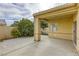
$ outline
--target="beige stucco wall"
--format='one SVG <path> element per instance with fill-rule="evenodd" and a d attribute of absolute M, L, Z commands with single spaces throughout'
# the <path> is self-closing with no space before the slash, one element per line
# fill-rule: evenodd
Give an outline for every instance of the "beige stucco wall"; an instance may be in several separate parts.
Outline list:
<path fill-rule="evenodd" d="M 56 20 L 51 19 L 49 22 L 48 20 L 49 24 L 49 37 L 58 38 L 65 39 L 72 40 L 72 35 L 73 23 L 73 17 L 69 17 L 71 18 L 67 18 L 61 19 L 63 18 L 59 19 L 54 19 Z M 53 24 L 53 23 L 57 24 L 57 31 L 56 32 L 52 32 L 51 29 L 51 24 Z"/>
<path fill-rule="evenodd" d="M 4 26 L 0 26 L 0 40 L 5 39 L 12 38 L 11 33 L 11 29 L 12 31 L 13 27 Z"/>

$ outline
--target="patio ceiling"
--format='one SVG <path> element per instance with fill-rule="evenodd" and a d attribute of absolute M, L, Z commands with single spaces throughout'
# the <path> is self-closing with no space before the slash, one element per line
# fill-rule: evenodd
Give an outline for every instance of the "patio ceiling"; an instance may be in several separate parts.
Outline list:
<path fill-rule="evenodd" d="M 52 20 L 51 19 L 53 20 L 58 19 L 60 19 L 71 18 L 73 18 L 76 13 L 75 11 L 74 13 L 70 14 L 62 14 L 54 16 L 53 15 L 45 18 L 46 19 Z"/>

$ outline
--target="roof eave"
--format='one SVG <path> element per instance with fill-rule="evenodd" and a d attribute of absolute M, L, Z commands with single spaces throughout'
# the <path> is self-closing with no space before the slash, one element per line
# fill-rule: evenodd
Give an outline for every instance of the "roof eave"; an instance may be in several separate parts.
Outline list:
<path fill-rule="evenodd" d="M 68 4 L 61 5 L 47 10 L 36 13 L 33 14 L 34 17 L 39 16 L 39 15 L 47 13 L 52 12 L 63 9 L 71 7 L 77 6 L 77 3 L 66 3 Z"/>

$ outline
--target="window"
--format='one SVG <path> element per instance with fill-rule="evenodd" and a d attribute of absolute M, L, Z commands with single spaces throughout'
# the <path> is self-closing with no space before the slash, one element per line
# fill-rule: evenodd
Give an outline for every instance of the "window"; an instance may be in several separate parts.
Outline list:
<path fill-rule="evenodd" d="M 57 30 L 57 24 L 52 24 L 51 28 L 52 32 L 56 32 Z"/>

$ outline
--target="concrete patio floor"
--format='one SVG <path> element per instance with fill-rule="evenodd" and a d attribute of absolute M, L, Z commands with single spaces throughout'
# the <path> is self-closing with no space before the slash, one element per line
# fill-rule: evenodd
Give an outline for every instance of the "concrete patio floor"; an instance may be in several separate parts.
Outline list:
<path fill-rule="evenodd" d="M 33 37 L 29 38 L 19 38 L 15 39 L 7 40 L 3 42 L 0 42 L 0 49 L 1 53 L 0 51 L 2 57 L 3 56 L 78 56 L 78 54 L 76 50 L 73 45 L 72 41 L 61 39 L 52 39 L 47 37 L 49 36 L 43 36 L 42 35 L 41 40 L 40 42 L 36 42 L 32 41 L 35 39 Z"/>

